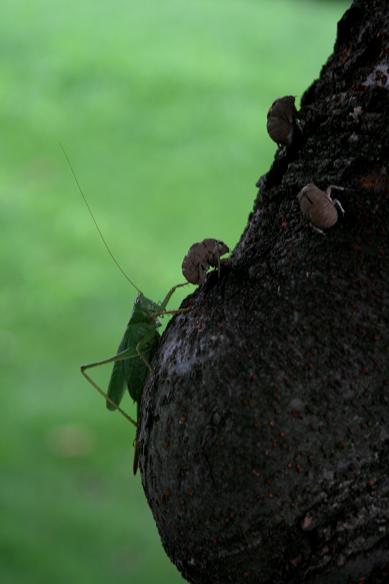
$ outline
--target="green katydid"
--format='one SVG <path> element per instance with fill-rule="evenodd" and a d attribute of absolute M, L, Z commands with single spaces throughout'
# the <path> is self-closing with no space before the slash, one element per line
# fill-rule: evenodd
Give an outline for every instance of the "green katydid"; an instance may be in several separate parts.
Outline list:
<path fill-rule="evenodd" d="M 106 400 L 106 405 L 109 410 L 117 410 L 130 422 L 137 427 L 137 423 L 143 387 L 148 373 L 151 369 L 150 362 L 157 348 L 160 337 L 158 329 L 161 325 L 159 317 L 168 314 L 174 314 L 184 311 L 176 310 L 165 310 L 172 295 L 177 288 L 187 285 L 186 281 L 171 288 L 161 303 L 156 303 L 146 297 L 124 271 L 112 253 L 101 231 L 77 178 L 69 157 L 61 145 L 64 154 L 79 191 L 85 203 L 102 241 L 107 251 L 121 272 L 138 293 L 134 305 L 133 310 L 116 354 L 108 358 L 81 366 L 81 372 L 87 380 Z M 87 374 L 85 370 L 95 367 L 113 362 L 113 368 L 107 392 L 103 391 L 91 377 Z M 122 399 L 126 386 L 131 397 L 137 405 L 137 421 L 129 416 L 119 405 Z M 136 473 L 138 464 L 136 437 L 135 440 L 134 473 Z"/>

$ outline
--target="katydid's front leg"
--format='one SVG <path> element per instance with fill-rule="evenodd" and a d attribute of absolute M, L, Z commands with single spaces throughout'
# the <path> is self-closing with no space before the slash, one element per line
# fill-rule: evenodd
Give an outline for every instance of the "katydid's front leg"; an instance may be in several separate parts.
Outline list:
<path fill-rule="evenodd" d="M 177 285 L 171 288 L 168 292 L 164 299 L 161 303 L 160 306 L 161 310 L 165 313 L 165 310 L 168 303 L 171 297 L 175 291 L 177 289 L 184 286 L 186 286 L 189 284 L 186 282 Z M 170 311 L 169 312 L 169 313 L 173 313 L 173 311 Z M 174 311 L 174 312 L 178 312 L 180 311 Z"/>
<path fill-rule="evenodd" d="M 113 363 L 129 359 L 139 358 L 139 354 L 131 354 L 128 349 L 127 349 L 114 356 L 106 359 L 81 366 L 81 373 L 87 380 L 105 399 L 113 408 L 118 410 L 124 417 L 134 425 L 137 426 L 137 422 L 134 420 L 107 395 L 85 371 L 86 369 L 96 367 L 105 364 L 114 362 Z"/>
<path fill-rule="evenodd" d="M 177 288 L 183 287 L 188 285 L 188 283 L 183 283 L 175 286 L 171 288 L 160 305 L 161 310 L 153 314 L 153 318 L 157 318 L 164 315 L 173 315 L 188 312 L 191 308 L 187 308 L 172 310 L 166 310 L 166 307 L 171 297 Z"/>
<path fill-rule="evenodd" d="M 169 315 L 182 314 L 190 311 L 191 309 L 191 307 L 187 307 L 187 308 L 176 309 L 172 310 L 164 310 L 153 314 L 154 319 L 155 318 L 157 318 L 160 316 Z"/>

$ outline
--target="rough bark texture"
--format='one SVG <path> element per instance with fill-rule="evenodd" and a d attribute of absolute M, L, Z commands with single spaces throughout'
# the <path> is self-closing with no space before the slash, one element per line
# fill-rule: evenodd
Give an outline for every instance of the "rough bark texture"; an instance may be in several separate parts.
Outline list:
<path fill-rule="evenodd" d="M 387 0 L 356 0 L 340 21 L 334 52 L 315 83 L 305 93 L 299 115 L 304 125 L 302 137 L 293 146 L 278 152 L 270 170 L 259 182 L 260 190 L 245 232 L 218 279 L 215 273 L 185 302 L 192 310 L 175 318 L 166 331 L 143 395 L 139 446 L 143 486 L 158 527 L 164 547 L 187 581 L 194 583 L 318 584 L 389 583 L 389 331 L 388 151 L 389 147 L 389 15 Z M 302 223 L 296 195 L 311 180 L 324 189 L 332 183 L 349 189 L 338 195 L 347 213 L 324 237 Z"/>

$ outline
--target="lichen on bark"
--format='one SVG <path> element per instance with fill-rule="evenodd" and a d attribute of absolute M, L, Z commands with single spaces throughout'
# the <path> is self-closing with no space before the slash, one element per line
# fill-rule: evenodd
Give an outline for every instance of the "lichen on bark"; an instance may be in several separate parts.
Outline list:
<path fill-rule="evenodd" d="M 205 284 L 183 302 L 192 309 L 174 318 L 166 330 L 143 393 L 139 434 L 140 464 L 143 486 L 166 551 L 187 581 L 198 584 L 247 583 L 266 584 L 383 583 L 389 581 L 389 361 L 389 240 L 388 236 L 389 68 L 389 17 L 387 0 L 356 0 L 339 23 L 335 48 L 320 76 L 303 95 L 299 116 L 303 124 L 302 136 L 291 147 L 278 151 L 270 171 L 258 181 L 259 192 L 243 236 L 219 275 L 210 273 Z M 302 223 L 296 195 L 309 181 L 324 189 L 332 183 L 347 189 L 336 194 L 347 212 L 324 237 Z"/>

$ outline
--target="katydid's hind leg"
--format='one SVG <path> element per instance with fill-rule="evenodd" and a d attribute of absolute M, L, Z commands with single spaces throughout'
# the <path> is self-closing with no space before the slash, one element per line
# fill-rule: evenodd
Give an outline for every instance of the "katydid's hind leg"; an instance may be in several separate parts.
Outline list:
<path fill-rule="evenodd" d="M 130 354 L 126 348 L 126 350 L 112 357 L 106 359 L 81 366 L 80 369 L 82 374 L 87 380 L 105 400 L 113 406 L 115 410 L 117 410 L 129 421 L 134 425 L 137 426 L 137 422 L 134 420 L 111 399 L 84 370 L 95 367 L 105 364 L 113 362 L 121 361 L 138 357 L 138 354 Z"/>
<path fill-rule="evenodd" d="M 108 402 L 120 413 L 130 422 L 137 427 L 137 422 L 132 418 L 109 397 L 106 392 L 99 387 L 96 383 L 85 371 L 85 367 L 81 365 L 81 373 L 103 398 Z"/>
<path fill-rule="evenodd" d="M 80 366 L 82 374 L 84 370 L 95 367 L 114 362 L 121 361 L 133 358 L 136 358 L 137 355 L 131 354 L 127 348 L 125 350 L 111 357 L 101 360 Z"/>

